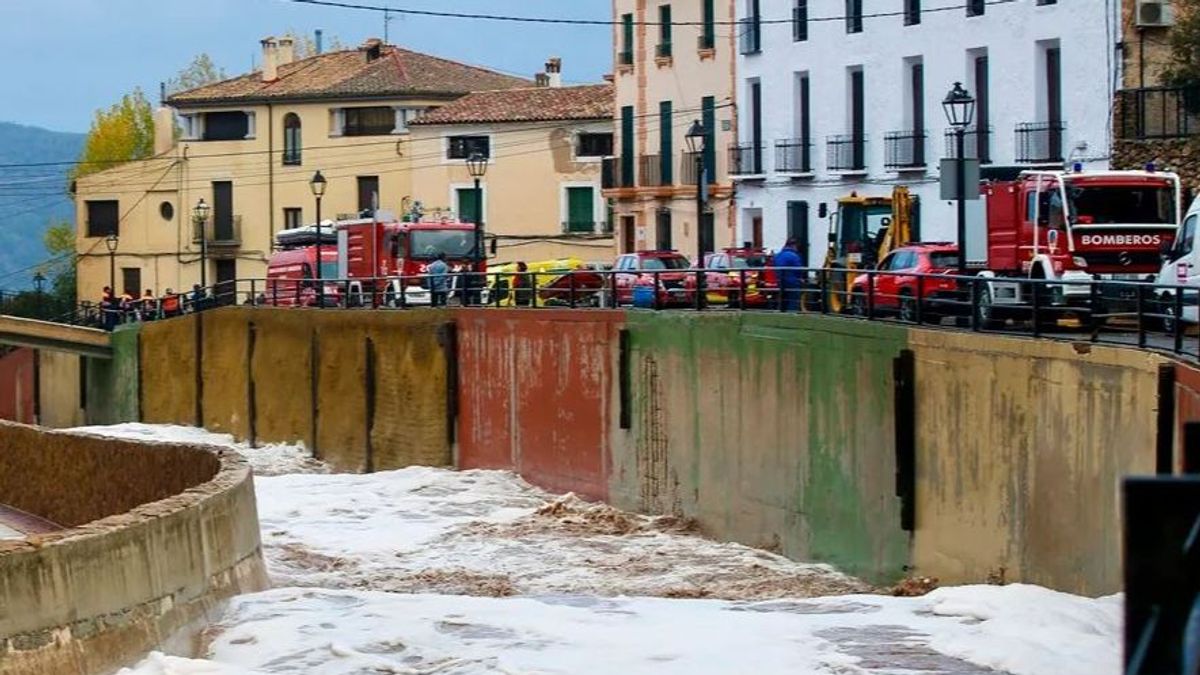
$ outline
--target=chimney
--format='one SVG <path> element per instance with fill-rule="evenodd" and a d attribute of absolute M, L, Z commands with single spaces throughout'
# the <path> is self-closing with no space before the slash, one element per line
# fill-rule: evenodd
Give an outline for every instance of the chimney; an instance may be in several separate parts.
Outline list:
<path fill-rule="evenodd" d="M 549 80 L 548 86 L 556 88 L 561 87 L 562 83 L 561 75 L 562 61 L 560 57 L 552 57 L 545 63 L 545 71 Z"/>
<path fill-rule="evenodd" d="M 323 53 L 323 29 L 316 29 L 314 35 L 315 54 L 319 55 Z"/>
<path fill-rule="evenodd" d="M 535 73 L 535 87 L 542 88 L 549 87 L 550 83 L 550 78 L 547 74 L 543 72 Z"/>
<path fill-rule="evenodd" d="M 278 79 L 277 70 L 277 43 L 274 37 L 268 37 L 261 40 L 262 50 L 262 82 L 273 82 Z"/>
<path fill-rule="evenodd" d="M 171 108 L 163 106 L 156 109 L 153 120 L 154 130 L 154 155 L 158 156 L 170 152 L 174 146 L 174 140 L 175 123 L 174 112 Z"/>
<path fill-rule="evenodd" d="M 382 41 L 377 38 L 368 38 L 359 49 L 364 53 L 366 62 L 371 62 L 380 58 L 382 54 Z"/>
<path fill-rule="evenodd" d="M 295 59 L 295 43 L 293 37 L 281 37 L 277 39 L 277 52 L 276 65 L 279 67 L 292 63 Z"/>

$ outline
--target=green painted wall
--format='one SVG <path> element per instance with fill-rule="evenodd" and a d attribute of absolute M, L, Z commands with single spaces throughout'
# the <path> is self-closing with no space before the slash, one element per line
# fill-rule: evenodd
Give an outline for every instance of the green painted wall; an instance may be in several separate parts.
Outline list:
<path fill-rule="evenodd" d="M 139 377 L 139 347 L 140 325 L 128 325 L 114 331 L 111 340 L 114 357 L 110 360 L 88 358 L 86 373 L 87 398 L 86 403 L 86 419 L 88 424 L 113 424 L 140 420 Z M 183 377 L 188 373 L 178 373 L 174 376 Z"/>
<path fill-rule="evenodd" d="M 908 558 L 909 535 L 900 528 L 899 500 L 894 497 L 895 471 L 892 362 L 908 342 L 905 328 L 809 316 L 762 313 L 696 314 L 629 312 L 633 404 L 632 430 L 616 430 L 609 495 L 618 506 L 655 513 L 673 513 L 695 518 L 708 535 L 773 549 L 793 558 L 833 563 L 848 572 L 877 582 L 902 578 Z"/>

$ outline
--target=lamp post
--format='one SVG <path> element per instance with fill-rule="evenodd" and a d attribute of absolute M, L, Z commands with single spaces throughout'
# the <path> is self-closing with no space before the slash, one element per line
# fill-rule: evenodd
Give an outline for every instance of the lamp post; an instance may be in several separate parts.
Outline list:
<path fill-rule="evenodd" d="M 975 100 L 962 86 L 960 82 L 956 82 L 943 101 L 943 108 L 949 123 L 954 130 L 956 138 L 956 155 L 955 160 L 956 182 L 958 258 L 958 275 L 966 276 L 966 217 L 965 202 L 966 198 L 965 177 L 966 162 L 965 153 L 965 130 L 972 122 L 975 106 Z"/>
<path fill-rule="evenodd" d="M 698 269 L 703 268 L 704 264 L 705 245 L 703 233 L 708 180 L 705 174 L 705 164 L 703 155 L 705 150 L 707 131 L 703 123 L 699 120 L 695 120 L 691 126 L 685 137 L 686 143 L 689 150 L 695 158 L 697 182 L 696 199 L 696 265 Z M 706 277 L 704 271 L 697 272 L 696 308 L 703 308 L 706 300 Z"/>
<path fill-rule="evenodd" d="M 316 215 L 316 244 L 315 248 L 316 260 L 314 274 L 317 283 L 318 301 L 318 306 L 323 308 L 325 304 L 322 266 L 323 262 L 322 253 L 322 232 L 321 203 L 327 187 L 327 181 L 319 169 L 310 180 L 310 188 L 315 199 Z"/>
<path fill-rule="evenodd" d="M 482 272 L 484 259 L 483 204 L 481 181 L 486 174 L 488 166 L 488 158 L 479 152 L 473 152 L 466 161 L 469 173 L 474 182 L 475 207 L 474 220 L 474 249 L 475 253 L 474 266 L 474 272 L 478 273 Z M 474 277 L 472 287 L 477 284 L 481 287 L 483 283 L 482 278 Z M 468 297 L 464 293 L 464 298 Z"/>
<path fill-rule="evenodd" d="M 201 257 L 200 284 L 202 289 L 207 288 L 207 221 L 210 211 L 210 207 L 205 202 L 202 197 L 193 209 L 193 218 L 201 244 Z"/>
<path fill-rule="evenodd" d="M 115 232 L 109 234 L 104 241 L 109 252 L 110 270 L 110 282 L 109 286 L 114 298 L 116 297 L 115 278 L 115 253 L 119 244 L 119 238 Z"/>
<path fill-rule="evenodd" d="M 46 278 L 39 269 L 35 274 L 33 278 L 33 282 L 35 286 L 36 314 L 39 319 L 44 318 L 43 305 L 43 301 L 44 297 L 43 292 L 44 285 Z"/>

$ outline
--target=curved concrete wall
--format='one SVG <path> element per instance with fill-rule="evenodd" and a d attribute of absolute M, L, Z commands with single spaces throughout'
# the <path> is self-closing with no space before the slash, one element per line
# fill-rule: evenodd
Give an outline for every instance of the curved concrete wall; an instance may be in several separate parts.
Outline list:
<path fill-rule="evenodd" d="M 236 454 L 211 448 L 84 437 L 4 423 L 0 425 L 0 499 L 13 506 L 63 525 L 68 529 L 18 540 L 0 541 L 0 675 L 44 673 L 107 673 L 164 643 L 226 597 L 268 587 L 261 553 L 254 492 L 249 466 Z"/>

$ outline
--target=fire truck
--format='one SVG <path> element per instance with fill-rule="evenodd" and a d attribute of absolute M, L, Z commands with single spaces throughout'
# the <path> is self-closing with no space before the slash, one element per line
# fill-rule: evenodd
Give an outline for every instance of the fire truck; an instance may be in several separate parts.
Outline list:
<path fill-rule="evenodd" d="M 1160 270 L 1162 251 L 1173 242 L 1177 230 L 1181 196 L 1179 177 L 1173 173 L 1153 171 L 1083 171 L 1078 164 L 1072 171 L 1024 171 L 1011 180 L 986 181 L 980 189 L 986 201 L 985 233 L 968 232 L 966 245 L 967 261 L 986 281 L 979 285 L 978 317 L 982 325 L 994 326 L 1023 313 L 1032 303 L 1033 284 L 1019 282 L 1028 279 L 1070 282 L 1091 282 L 1099 280 L 1148 281 Z M 1068 314 L 1081 308 L 1095 312 L 1116 311 L 1137 294 L 1127 286 L 1098 287 L 1104 292 L 1096 294 L 1091 283 L 1067 283 L 1038 287 L 1039 303 L 1048 308 L 1060 307 Z"/>

